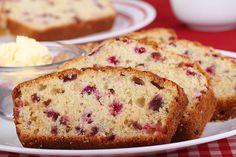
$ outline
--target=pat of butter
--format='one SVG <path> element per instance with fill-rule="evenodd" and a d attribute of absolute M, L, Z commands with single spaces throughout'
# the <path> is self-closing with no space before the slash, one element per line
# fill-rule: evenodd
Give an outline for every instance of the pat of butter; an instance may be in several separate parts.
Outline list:
<path fill-rule="evenodd" d="M 15 43 L 5 43 L 0 45 L 0 66 L 32 66 L 50 64 L 52 63 L 53 59 L 52 55 L 48 49 L 48 48 L 42 45 L 35 40 L 27 37 L 22 36 L 18 36 Z"/>

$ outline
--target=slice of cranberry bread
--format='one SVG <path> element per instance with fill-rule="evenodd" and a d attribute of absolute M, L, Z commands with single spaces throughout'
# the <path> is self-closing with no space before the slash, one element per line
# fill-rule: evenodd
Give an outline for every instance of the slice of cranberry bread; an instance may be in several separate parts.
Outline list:
<path fill-rule="evenodd" d="M 200 43 L 186 40 L 162 40 L 162 44 L 160 41 L 161 36 L 166 39 L 167 37 L 166 33 L 162 33 L 165 31 L 156 31 L 160 28 L 156 28 L 140 32 L 136 32 L 134 37 L 140 39 L 144 38 L 153 41 L 158 42 L 163 48 L 167 48 L 167 50 L 174 51 L 178 53 L 186 56 L 198 62 L 201 66 L 209 75 L 212 83 L 213 89 L 214 94 L 217 100 L 217 107 L 215 112 L 211 120 L 225 120 L 236 117 L 236 63 L 230 59 L 223 56 L 216 50 L 210 47 L 205 46 Z M 165 32 L 170 32 L 167 28 Z M 176 39 L 176 34 L 175 37 Z"/>
<path fill-rule="evenodd" d="M 178 38 L 177 37 L 177 36 L 174 30 L 166 28 L 156 27 L 157 28 L 147 29 L 149 30 L 144 30 L 128 34 L 126 35 L 132 38 L 139 39 L 143 39 L 147 38 L 147 39 L 151 40 L 151 39 L 155 41 L 160 42 L 168 43 Z"/>
<path fill-rule="evenodd" d="M 146 30 L 144 30 L 136 32 L 130 33 L 124 36 L 128 36 L 132 38 L 139 39 L 147 38 L 148 36 L 148 39 L 153 39 L 155 41 L 167 43 L 171 42 L 176 39 L 177 39 L 177 36 L 173 29 L 160 28 L 158 27 L 159 28 L 154 28 Z M 96 47 L 100 44 L 102 43 L 100 42 L 94 42 L 90 43 L 82 44 L 78 45 L 78 46 L 88 52 L 90 52 Z"/>
<path fill-rule="evenodd" d="M 236 63 L 230 59 L 222 56 L 218 51 L 210 47 L 204 46 L 202 44 L 195 42 L 184 40 L 176 40 L 176 41 L 164 46 L 169 50 L 174 51 L 181 54 L 191 58 L 199 63 L 205 70 L 209 75 L 212 81 L 212 83 L 214 94 L 217 100 L 217 107 L 212 120 L 226 120 L 230 118 L 236 118 Z"/>
<path fill-rule="evenodd" d="M 126 69 L 121 68 L 103 67 L 105 68 L 90 68 L 81 70 L 71 69 L 62 72 L 51 74 L 20 84 L 13 90 L 14 110 L 14 118 L 18 135 L 22 145 L 26 147 L 45 148 L 79 149 L 125 147 L 149 145 L 169 143 L 176 130 L 183 112 L 188 102 L 187 98 L 182 89 L 177 84 L 148 72 L 144 72 L 136 70 L 130 68 Z"/>
<path fill-rule="evenodd" d="M 170 52 L 167 53 L 167 51 L 158 47 L 158 45 L 154 42 L 149 42 L 145 40 L 138 40 L 132 39 L 128 37 L 123 37 L 112 40 L 106 41 L 96 48 L 86 57 L 82 57 L 66 63 L 60 69 L 65 69 L 74 67 L 80 69 L 85 67 L 100 66 L 116 66 L 131 67 L 136 68 L 141 70 L 150 71 L 162 77 L 166 78 L 175 82 L 183 88 L 188 97 L 189 103 L 186 111 L 183 116 L 182 120 L 174 139 L 175 141 L 191 139 L 197 138 L 201 135 L 204 128 L 206 124 L 210 119 L 214 111 L 216 105 L 214 96 L 206 73 L 202 70 L 198 64 L 191 60 L 183 56 Z"/>
<path fill-rule="evenodd" d="M 58 40 L 69 39 L 90 34 L 107 30 L 111 29 L 115 19 L 116 13 L 112 5 L 111 0 L 75 0 L 71 1 L 67 0 L 56 0 L 58 1 L 50 0 L 19 0 L 15 1 L 3 1 L 3 12 L 1 12 L 6 18 L 6 26 L 12 34 L 17 35 L 22 35 L 37 39 L 38 40 Z"/>

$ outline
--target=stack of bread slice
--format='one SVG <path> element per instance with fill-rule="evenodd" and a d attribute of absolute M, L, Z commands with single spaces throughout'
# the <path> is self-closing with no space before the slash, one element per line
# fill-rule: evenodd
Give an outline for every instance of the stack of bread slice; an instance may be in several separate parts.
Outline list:
<path fill-rule="evenodd" d="M 106 148 L 140 146 L 166 143 L 200 138 L 207 123 L 211 120 L 224 120 L 236 117 L 236 63 L 230 59 L 223 56 L 216 50 L 196 42 L 179 39 L 173 30 L 164 28 L 152 29 L 128 34 L 124 36 L 95 43 L 79 45 L 86 50 L 88 54 L 68 62 L 61 66 L 59 72 L 44 76 L 18 85 L 13 92 L 15 121 L 18 135 L 23 145 L 27 147 L 48 148 L 67 148 L 71 149 L 90 148 Z"/>
<path fill-rule="evenodd" d="M 174 52 L 163 49 L 155 42 L 149 41 L 145 39 L 134 39 L 131 37 L 124 36 L 116 39 L 108 40 L 103 42 L 91 52 L 88 56 L 79 58 L 66 63 L 60 68 L 63 69 L 75 68 L 80 69 L 86 67 L 115 66 L 113 67 L 130 67 L 145 71 L 150 71 L 157 75 L 170 80 L 176 83 L 185 90 L 184 91 L 188 97 L 189 102 L 187 109 L 182 118 L 179 126 L 173 140 L 177 141 L 198 138 L 202 133 L 206 124 L 210 120 L 215 108 L 215 100 L 207 74 L 198 64 L 191 60 Z"/>
<path fill-rule="evenodd" d="M 150 30 L 132 33 L 132 37 L 139 39 L 145 38 L 151 41 L 157 42 L 165 49 L 169 51 L 173 51 L 180 54 L 185 56 L 199 63 L 204 70 L 209 74 L 212 84 L 214 94 L 217 100 L 217 107 L 212 120 L 225 120 L 236 117 L 236 63 L 231 59 L 221 55 L 219 51 L 211 47 L 205 46 L 200 43 L 182 39 L 169 40 L 165 40 L 161 41 L 160 38 L 167 39 L 171 36 L 176 37 L 176 33 L 172 29 L 159 28 L 150 29 Z"/>

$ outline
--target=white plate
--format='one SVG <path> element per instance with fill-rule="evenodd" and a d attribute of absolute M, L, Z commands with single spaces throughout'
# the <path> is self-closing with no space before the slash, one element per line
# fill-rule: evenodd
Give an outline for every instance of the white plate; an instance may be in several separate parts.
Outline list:
<path fill-rule="evenodd" d="M 113 0 L 114 2 L 114 6 L 117 11 L 117 15 L 118 15 L 115 21 L 115 23 L 113 27 L 110 31 L 107 31 L 87 36 L 84 37 L 60 41 L 69 44 L 78 44 L 95 41 L 102 40 L 113 37 L 128 33 L 142 28 L 146 26 L 152 22 L 155 18 L 156 16 L 156 12 L 154 8 L 149 4 L 145 2 L 141 1 L 127 0 Z M 8 42 L 13 40 L 15 39 L 11 36 L 4 36 L 0 37 L 0 42 Z"/>
<path fill-rule="evenodd" d="M 133 155 L 137 154 L 142 155 L 148 155 L 155 154 L 177 150 L 183 148 L 192 146 L 209 142 L 225 138 L 236 135 L 236 118 L 228 121 L 222 122 L 212 122 L 208 123 L 201 138 L 195 140 L 191 140 L 182 142 L 152 146 L 138 147 L 129 148 L 113 149 L 88 150 L 61 150 L 39 149 L 23 148 L 18 139 L 15 131 L 15 127 L 13 122 L 4 119 L 0 117 L 0 151 L 5 151 L 10 152 L 27 154 L 42 155 L 47 155 L 70 156 L 78 155 L 83 156 L 95 156 L 100 155 L 104 156 L 119 155 Z M 227 51 L 220 51 L 225 55 L 236 59 L 236 53 L 231 52 Z"/>

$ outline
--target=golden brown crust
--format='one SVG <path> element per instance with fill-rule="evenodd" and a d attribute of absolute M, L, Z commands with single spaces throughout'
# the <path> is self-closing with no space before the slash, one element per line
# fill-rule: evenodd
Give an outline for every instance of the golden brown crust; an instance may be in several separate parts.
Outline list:
<path fill-rule="evenodd" d="M 70 149 L 84 149 L 105 148 L 128 147 L 160 144 L 169 143 L 176 130 L 183 112 L 184 112 L 188 102 L 187 98 L 183 91 L 183 89 L 173 82 L 163 78 L 161 78 L 149 72 L 144 72 L 140 71 L 130 68 L 96 67 L 97 68 L 87 68 L 79 70 L 75 69 L 71 69 L 64 71 L 56 73 L 49 74 L 30 81 L 25 82 L 20 84 L 13 90 L 12 95 L 14 102 L 14 120 L 16 127 L 17 134 L 21 142 L 24 147 L 41 148 L 47 148 Z M 169 113 L 169 117 L 166 121 L 165 128 L 168 128 L 166 134 L 160 133 L 155 136 L 143 136 L 132 138 L 124 139 L 120 138 L 112 142 L 108 142 L 102 137 L 98 136 L 92 137 L 84 136 L 76 137 L 78 136 L 71 137 L 67 137 L 58 135 L 46 136 L 37 136 L 28 134 L 22 131 L 18 117 L 17 110 L 18 104 L 17 100 L 21 97 L 20 90 L 23 86 L 28 86 L 39 81 L 46 80 L 54 77 L 59 78 L 66 75 L 70 73 L 74 73 L 79 75 L 91 70 L 94 71 L 117 71 L 121 73 L 125 72 L 129 72 L 137 75 L 149 77 L 153 81 L 157 83 L 168 83 L 173 86 L 177 88 L 179 97 L 175 99 L 175 102 L 172 102 L 172 108 Z"/>
<path fill-rule="evenodd" d="M 203 94 L 202 95 L 199 99 L 199 102 L 195 104 L 191 110 L 186 110 L 186 112 L 183 116 L 182 120 L 181 120 L 177 130 L 173 138 L 172 137 L 172 142 L 176 142 L 185 140 L 189 140 L 199 138 L 202 134 L 206 125 L 210 120 L 211 119 L 214 112 L 217 104 L 216 101 L 212 88 L 210 81 L 207 75 L 206 75 L 209 84 L 208 91 Z M 201 72 L 205 73 L 204 71 Z M 197 123 L 196 121 L 197 119 Z"/>
<path fill-rule="evenodd" d="M 91 34 L 108 30 L 112 28 L 116 15 L 89 21 L 82 21 L 78 23 L 69 24 L 67 25 L 49 28 L 41 31 L 39 30 L 35 30 L 21 23 L 9 18 L 7 20 L 7 27 L 13 35 L 24 35 L 35 39 L 39 41 L 44 41 L 63 40 L 70 39 L 87 35 Z"/>
<path fill-rule="evenodd" d="M 223 120 L 227 120 L 233 118 L 235 118 L 236 116 L 236 95 L 233 97 L 232 97 L 225 99 L 218 99 L 217 101 L 217 105 L 216 110 L 211 120 L 214 121 L 221 120 L 219 121 Z"/>
<path fill-rule="evenodd" d="M 21 134 L 21 132 L 18 132 L 19 137 L 21 142 L 24 147 L 35 148 L 59 149 L 87 149 L 116 148 L 142 146 L 148 145 L 163 144 L 171 142 L 169 141 L 168 141 L 165 135 L 161 135 L 156 138 L 149 136 L 151 137 L 140 137 L 128 139 L 118 139 L 114 142 L 108 142 L 101 137 L 92 138 L 86 137 L 81 137 L 79 138 L 75 136 L 75 137 L 52 136 L 50 137 L 42 136 L 38 137 L 30 136 L 26 134 Z"/>

